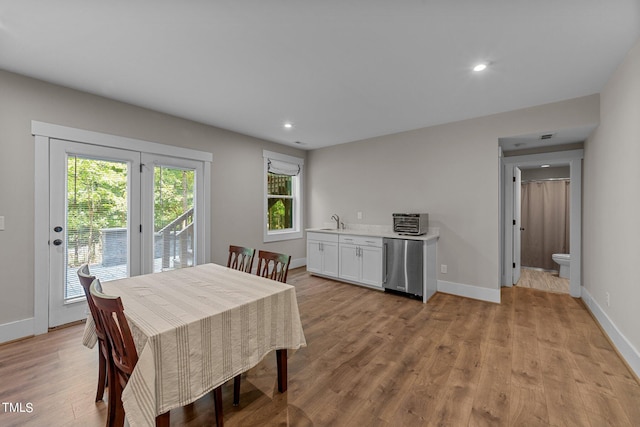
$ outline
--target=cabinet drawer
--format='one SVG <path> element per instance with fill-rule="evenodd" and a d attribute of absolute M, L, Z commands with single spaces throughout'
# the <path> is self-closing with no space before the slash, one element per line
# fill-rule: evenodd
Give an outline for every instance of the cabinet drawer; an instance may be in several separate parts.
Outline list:
<path fill-rule="evenodd" d="M 330 233 L 308 232 L 307 233 L 307 240 L 310 240 L 324 242 L 332 242 L 337 243 L 339 240 L 339 236 L 338 234 Z"/>
<path fill-rule="evenodd" d="M 339 242 L 345 244 L 351 244 L 359 246 L 363 246 L 382 247 L 383 243 L 383 239 L 378 237 L 361 236 L 351 235 L 339 235 Z"/>

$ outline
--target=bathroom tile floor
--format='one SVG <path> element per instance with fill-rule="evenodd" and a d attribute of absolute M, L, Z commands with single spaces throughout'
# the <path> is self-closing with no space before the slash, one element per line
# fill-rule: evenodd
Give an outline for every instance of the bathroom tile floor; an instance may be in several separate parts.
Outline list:
<path fill-rule="evenodd" d="M 554 271 L 547 271 L 536 269 L 523 267 L 521 271 L 521 276 L 516 286 L 536 289 L 550 292 L 565 293 L 569 293 L 569 280 L 558 276 L 558 272 Z"/>

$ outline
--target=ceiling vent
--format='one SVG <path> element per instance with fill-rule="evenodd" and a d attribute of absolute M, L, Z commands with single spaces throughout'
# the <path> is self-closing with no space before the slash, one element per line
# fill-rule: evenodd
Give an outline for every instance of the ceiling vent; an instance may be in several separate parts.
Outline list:
<path fill-rule="evenodd" d="M 552 138 L 554 134 L 544 134 L 540 136 L 540 140 L 547 140 Z"/>

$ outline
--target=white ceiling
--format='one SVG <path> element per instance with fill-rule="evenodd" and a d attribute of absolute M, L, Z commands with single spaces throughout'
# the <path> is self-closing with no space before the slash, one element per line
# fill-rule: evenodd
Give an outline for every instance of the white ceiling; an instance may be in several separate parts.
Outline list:
<path fill-rule="evenodd" d="M 98 2 L 83 0 L 0 0 L 0 65 L 2 69 L 280 143 L 310 149 L 598 93 L 640 35 L 640 0 L 397 0 L 235 0 L 219 1 L 115 0 Z M 479 60 L 491 63 L 489 69 L 479 75 L 470 69 Z M 295 125 L 290 131 L 282 127 L 287 120 Z"/>

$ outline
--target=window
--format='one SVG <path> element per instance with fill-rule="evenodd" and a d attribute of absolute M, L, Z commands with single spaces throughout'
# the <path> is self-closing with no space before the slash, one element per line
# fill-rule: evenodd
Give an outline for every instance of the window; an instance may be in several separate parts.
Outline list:
<path fill-rule="evenodd" d="M 264 160 L 264 242 L 302 238 L 302 212 L 301 203 L 303 168 L 304 163 L 303 159 L 272 152 L 265 150 L 263 154 Z"/>

